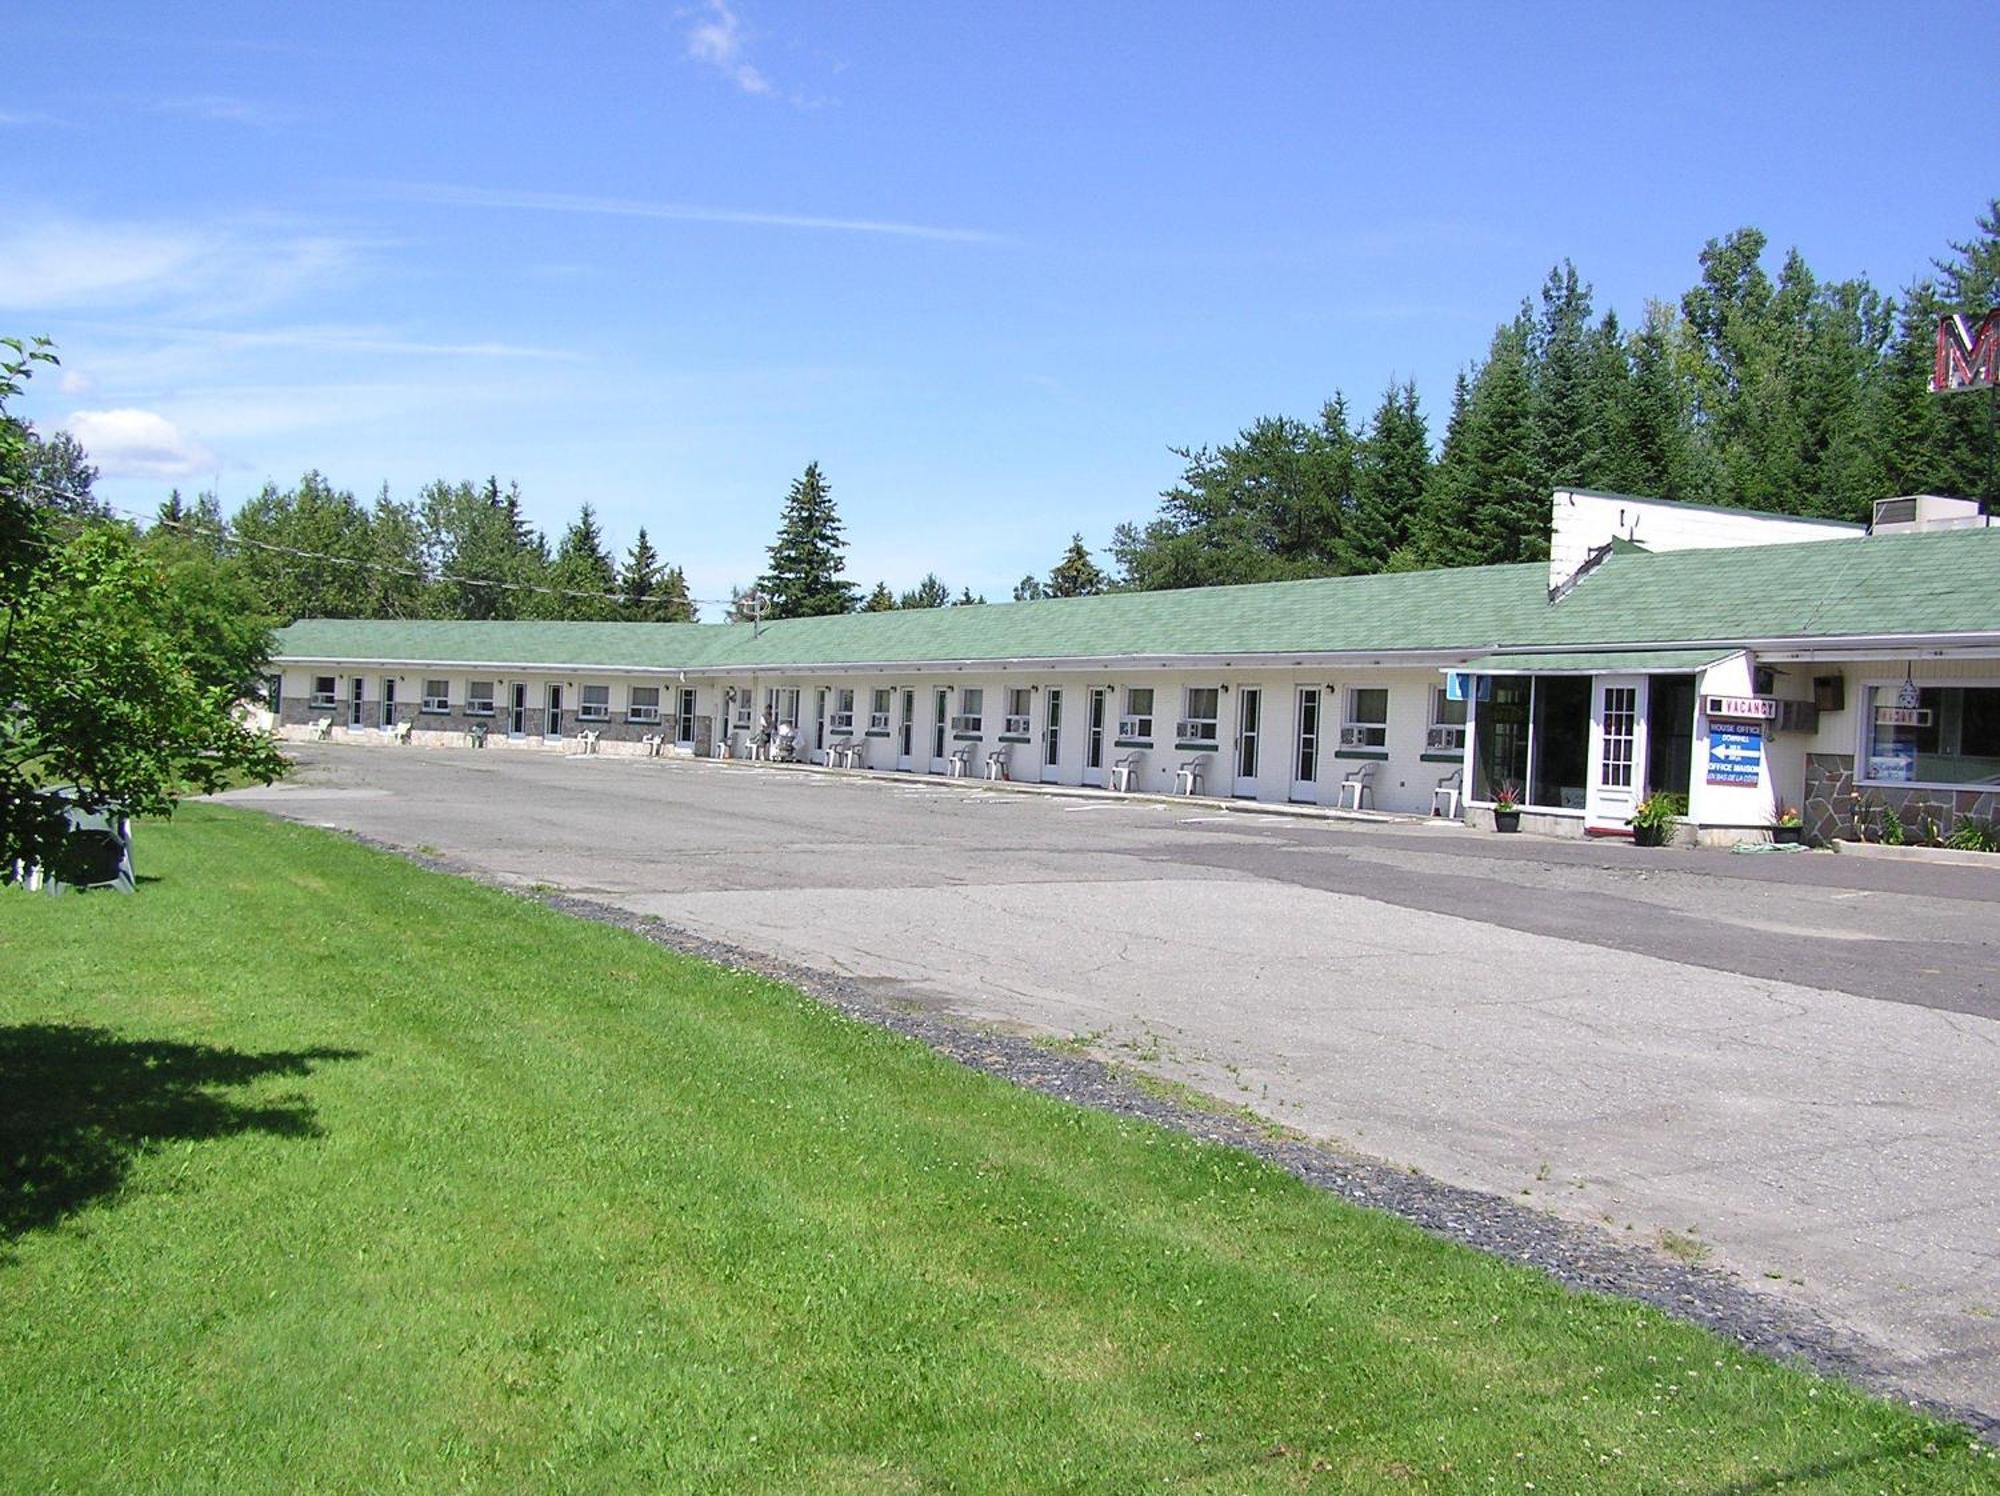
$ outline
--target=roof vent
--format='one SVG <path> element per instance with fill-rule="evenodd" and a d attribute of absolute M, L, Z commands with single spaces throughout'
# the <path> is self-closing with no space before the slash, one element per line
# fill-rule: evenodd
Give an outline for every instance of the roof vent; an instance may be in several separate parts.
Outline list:
<path fill-rule="evenodd" d="M 1877 500 L 1874 506 L 1870 532 L 1874 534 L 1923 532 L 1928 531 L 1987 527 L 1991 522 L 1980 500 L 1922 494 Z"/>

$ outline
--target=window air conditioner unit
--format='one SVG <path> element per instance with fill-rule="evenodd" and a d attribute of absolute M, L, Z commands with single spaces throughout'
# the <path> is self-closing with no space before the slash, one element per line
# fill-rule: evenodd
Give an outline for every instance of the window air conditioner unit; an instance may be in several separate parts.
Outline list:
<path fill-rule="evenodd" d="M 951 718 L 950 723 L 952 732 L 976 733 L 982 731 L 982 717 L 972 715 L 956 715 Z"/>
<path fill-rule="evenodd" d="M 1461 751 L 1464 745 L 1464 727 L 1452 725 L 1437 725 L 1429 728 L 1426 737 L 1426 751 Z"/>
<path fill-rule="evenodd" d="M 421 708 L 424 712 L 439 713 L 444 713 L 450 710 L 448 699 L 443 697 L 427 697 L 422 698 Z"/>
<path fill-rule="evenodd" d="M 1030 730 L 1030 722 L 1028 716 L 1010 716 L 1005 718 L 1003 730 L 1007 733 L 1013 735 L 1027 735 Z"/>
<path fill-rule="evenodd" d="M 1340 746 L 1347 748 L 1367 747 L 1367 729 L 1363 727 L 1347 726 L 1341 729 L 1339 738 Z"/>
<path fill-rule="evenodd" d="M 1191 719 L 1177 722 L 1175 730 L 1177 739 L 1183 741 L 1214 741 L 1217 735 L 1217 723 L 1211 719 Z"/>
<path fill-rule="evenodd" d="M 1140 729 L 1140 719 L 1134 718 L 1120 718 L 1117 724 L 1117 736 L 1121 738 L 1136 738 L 1142 736 Z"/>

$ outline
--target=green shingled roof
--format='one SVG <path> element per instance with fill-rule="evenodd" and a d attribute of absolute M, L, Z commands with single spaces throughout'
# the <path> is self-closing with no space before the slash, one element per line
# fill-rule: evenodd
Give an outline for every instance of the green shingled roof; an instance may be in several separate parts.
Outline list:
<path fill-rule="evenodd" d="M 703 670 L 1058 659 L 1152 659 L 1190 655 L 1239 658 L 1346 653 L 1536 651 L 1834 637 L 2000 633 L 2000 529 L 1916 533 L 1758 547 L 1652 553 L 1620 546 L 1554 604 L 1547 599 L 1545 565 L 1529 564 L 778 621 L 761 626 L 603 623 L 303 620 L 279 632 L 282 659 Z"/>
<path fill-rule="evenodd" d="M 1639 674 L 1696 672 L 1736 652 L 1712 646 L 1690 649 L 1665 649 L 1645 651 L 1582 651 L 1566 653 L 1504 653 L 1480 657 L 1478 664 L 1479 672 L 1494 674 L 1525 673 L 1626 673 Z"/>

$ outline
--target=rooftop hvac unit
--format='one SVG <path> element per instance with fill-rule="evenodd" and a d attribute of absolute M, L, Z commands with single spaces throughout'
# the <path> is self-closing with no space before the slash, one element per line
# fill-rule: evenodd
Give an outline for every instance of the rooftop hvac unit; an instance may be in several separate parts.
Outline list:
<path fill-rule="evenodd" d="M 1876 500 L 1870 528 L 1873 534 L 1922 532 L 1937 530 L 1987 527 L 1991 522 L 1979 500 L 1925 494 Z"/>

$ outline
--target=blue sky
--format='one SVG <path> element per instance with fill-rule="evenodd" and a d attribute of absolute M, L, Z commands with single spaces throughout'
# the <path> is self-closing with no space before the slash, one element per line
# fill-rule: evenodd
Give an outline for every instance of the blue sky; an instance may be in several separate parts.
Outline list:
<path fill-rule="evenodd" d="M 788 482 L 818 459 L 847 520 L 854 577 L 909 587 L 928 569 L 999 599 L 1025 570 L 1047 571 L 1073 529 L 1101 547 L 1118 520 L 1145 517 L 1179 468 L 1168 447 L 1222 440 L 1262 413 L 1310 414 L 1337 388 L 1366 413 L 1390 377 L 1415 377 L 1437 434 L 1454 374 L 1564 255 L 1624 317 L 1691 284 L 1703 240 L 1747 223 L 1803 250 L 1818 273 L 1902 285 L 2000 193 L 1988 100 L 1963 84 L 2000 42 L 2000 9 L 1988 4 L 1894 6 L 1103 5 L 607 3 L 37 6 L 10 15 L 11 79 L 0 112 L 0 331 L 55 336 L 65 362 L 20 408 L 44 428 L 68 425 L 94 450 L 111 500 L 149 510 L 168 486 L 219 488 L 226 505 L 313 466 L 363 495 L 447 476 L 518 478 L 534 519 L 556 531 L 587 499 L 621 547 L 642 522 L 704 597 L 757 574 Z"/>

